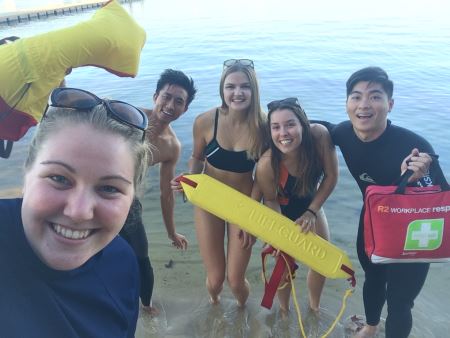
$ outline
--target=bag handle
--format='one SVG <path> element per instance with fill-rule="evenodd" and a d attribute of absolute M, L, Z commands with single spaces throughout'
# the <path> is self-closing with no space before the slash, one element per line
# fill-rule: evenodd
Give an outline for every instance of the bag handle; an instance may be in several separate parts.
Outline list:
<path fill-rule="evenodd" d="M 414 171 L 407 169 L 402 175 L 400 178 L 400 183 L 399 183 L 397 188 L 394 193 L 397 194 L 403 194 L 405 193 L 405 189 L 408 183 L 408 179 L 414 174 Z"/>
<path fill-rule="evenodd" d="M 0 158 L 9 158 L 10 155 L 12 150 L 13 142 L 13 141 L 8 140 L 4 140 L 0 139 Z"/>
<path fill-rule="evenodd" d="M 405 193 L 405 189 L 408 183 L 408 179 L 415 173 L 411 170 L 407 169 L 400 178 L 400 182 L 397 188 L 394 193 L 397 194 L 403 194 Z M 450 187 L 447 181 L 446 180 L 439 163 L 437 163 L 437 168 L 436 173 L 441 175 L 442 176 L 444 180 L 440 185 L 442 191 L 449 191 Z"/>

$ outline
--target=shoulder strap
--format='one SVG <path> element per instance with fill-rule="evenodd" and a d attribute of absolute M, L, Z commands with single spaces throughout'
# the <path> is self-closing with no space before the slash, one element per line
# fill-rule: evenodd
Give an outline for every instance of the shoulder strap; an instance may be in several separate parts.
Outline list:
<path fill-rule="evenodd" d="M 406 186 L 408 185 L 408 179 L 415 173 L 411 170 L 409 169 L 405 171 L 405 172 L 400 178 L 400 182 L 398 185 L 396 191 L 395 189 L 395 194 L 404 194 Z M 442 169 L 438 163 L 437 164 L 435 168 L 436 168 L 436 173 L 440 175 L 441 176 L 443 181 L 440 184 L 441 189 L 445 191 L 450 191 L 450 186 L 446 180 L 445 176 L 442 171 Z M 432 161 L 437 161 L 437 159 L 436 159 Z"/>
<path fill-rule="evenodd" d="M 279 173 L 279 180 L 278 185 L 283 189 L 285 188 L 289 175 L 289 173 L 286 167 L 280 162 Z"/>
<path fill-rule="evenodd" d="M 261 252 L 262 261 L 262 265 L 264 284 L 264 293 L 261 305 L 262 306 L 268 309 L 271 309 L 276 292 L 279 288 L 284 273 L 287 269 L 290 273 L 290 277 L 295 278 L 295 271 L 298 267 L 293 258 L 282 251 L 276 259 L 276 263 L 269 281 L 267 281 L 265 270 L 266 256 L 272 254 L 277 251 L 270 245 L 265 249 Z"/>
<path fill-rule="evenodd" d="M 218 124 L 219 112 L 219 108 L 216 109 L 215 117 L 214 128 L 214 132 L 213 139 L 216 139 L 217 131 Z"/>
<path fill-rule="evenodd" d="M 282 191 L 283 191 L 287 183 L 287 182 L 289 175 L 287 168 L 280 162 L 279 171 L 278 192 L 278 201 L 280 205 L 288 205 L 289 203 L 289 198 L 283 195 Z"/>
<path fill-rule="evenodd" d="M 12 150 L 13 142 L 13 141 L 8 140 L 4 140 L 0 139 L 0 157 L 3 158 L 9 158 L 10 155 Z"/>

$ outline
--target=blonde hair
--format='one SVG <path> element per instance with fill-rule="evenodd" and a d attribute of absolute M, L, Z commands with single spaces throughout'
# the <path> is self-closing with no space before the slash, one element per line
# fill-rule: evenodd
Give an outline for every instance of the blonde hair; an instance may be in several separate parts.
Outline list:
<path fill-rule="evenodd" d="M 39 124 L 30 145 L 27 158 L 25 162 L 25 171 L 28 171 L 33 165 L 44 143 L 50 139 L 52 134 L 64 127 L 76 124 L 87 124 L 100 131 L 104 131 L 121 137 L 128 143 L 130 152 L 134 160 L 134 176 L 133 181 L 135 189 L 138 192 L 143 183 L 148 165 L 148 158 L 150 150 L 149 144 L 146 140 L 142 141 L 143 135 L 143 131 L 133 127 L 124 124 L 108 116 L 108 113 L 104 105 L 98 105 L 87 112 L 69 108 L 62 108 L 50 107 L 45 116 Z"/>

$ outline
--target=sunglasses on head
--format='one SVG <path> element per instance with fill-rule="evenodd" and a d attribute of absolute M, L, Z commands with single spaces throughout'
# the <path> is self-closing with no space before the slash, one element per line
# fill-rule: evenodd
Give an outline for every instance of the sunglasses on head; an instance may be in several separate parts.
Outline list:
<path fill-rule="evenodd" d="M 64 108 L 69 108 L 84 111 L 82 110 L 88 111 L 101 104 L 105 106 L 110 117 L 121 123 L 138 129 L 144 131 L 143 140 L 145 136 L 145 131 L 148 126 L 148 119 L 145 113 L 132 105 L 122 101 L 101 99 L 92 93 L 81 89 L 62 87 L 53 90 L 50 96 L 48 106 Z M 42 119 L 44 119 L 49 107 L 47 107 Z"/>
<path fill-rule="evenodd" d="M 254 64 L 252 60 L 248 59 L 228 59 L 223 62 L 223 65 L 224 69 L 232 66 L 236 64 L 239 64 L 245 67 L 249 67 L 253 69 L 254 69 Z"/>
<path fill-rule="evenodd" d="M 283 106 L 297 106 L 301 109 L 302 109 L 299 102 L 297 98 L 294 97 L 290 97 L 285 99 L 279 100 L 275 100 L 267 104 L 267 109 L 268 107 L 269 112 L 271 112 Z"/>

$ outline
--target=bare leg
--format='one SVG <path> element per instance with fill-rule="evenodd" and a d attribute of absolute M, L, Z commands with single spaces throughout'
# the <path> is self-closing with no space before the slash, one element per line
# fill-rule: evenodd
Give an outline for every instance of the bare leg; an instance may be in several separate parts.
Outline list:
<path fill-rule="evenodd" d="M 307 278 L 307 284 L 309 292 L 309 301 L 310 307 L 314 312 L 318 312 L 320 307 L 320 300 L 322 292 L 326 279 L 326 278 L 313 270 L 309 270 Z M 316 227 L 316 234 L 328 241 L 329 239 L 329 232 L 327 219 L 323 209 L 320 209 L 317 216 Z"/>
<path fill-rule="evenodd" d="M 223 282 L 221 286 L 217 285 L 211 285 L 207 276 L 206 281 L 206 287 L 210 296 L 210 302 L 212 305 L 216 305 L 220 303 L 220 294 L 223 289 Z"/>
<path fill-rule="evenodd" d="M 155 317 L 159 315 L 160 313 L 160 312 L 157 308 L 152 305 L 152 301 L 149 306 L 142 305 L 142 307 L 143 311 L 149 314 L 150 316 Z"/>
<path fill-rule="evenodd" d="M 225 259 L 224 244 L 225 222 L 211 214 L 199 208 L 195 208 L 195 213 L 196 233 L 200 251 L 206 271 L 206 287 L 209 293 L 211 304 L 217 304 L 220 300 L 220 294 L 223 288 L 223 283 L 225 279 Z"/>
<path fill-rule="evenodd" d="M 280 305 L 280 309 L 282 313 L 282 315 L 287 315 L 290 309 L 290 303 L 291 287 L 291 283 L 288 279 L 287 273 L 284 273 L 284 275 L 282 279 L 281 278 L 280 286 L 283 286 L 283 288 L 278 290 L 277 293 L 278 298 Z"/>
<path fill-rule="evenodd" d="M 307 278 L 307 284 L 309 292 L 309 304 L 311 309 L 315 312 L 319 312 L 321 294 L 326 280 L 326 278 L 320 274 L 312 270 L 309 270 Z"/>
<path fill-rule="evenodd" d="M 249 283 L 245 278 L 245 274 L 250 258 L 251 252 L 251 248 L 243 250 L 239 236 L 240 229 L 236 225 L 229 224 L 228 228 L 227 265 L 227 277 L 230 288 L 240 307 L 244 306 L 249 295 Z"/>

